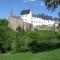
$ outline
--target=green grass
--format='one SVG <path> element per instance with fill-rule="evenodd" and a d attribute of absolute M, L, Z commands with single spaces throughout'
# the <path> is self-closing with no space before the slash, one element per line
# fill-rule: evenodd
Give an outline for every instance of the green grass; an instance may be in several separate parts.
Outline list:
<path fill-rule="evenodd" d="M 51 51 L 46 52 L 34 53 L 23 53 L 11 54 L 6 54 L 8 55 L 1 54 L 0 56 L 0 60 L 60 60 L 60 49 L 56 49 Z"/>

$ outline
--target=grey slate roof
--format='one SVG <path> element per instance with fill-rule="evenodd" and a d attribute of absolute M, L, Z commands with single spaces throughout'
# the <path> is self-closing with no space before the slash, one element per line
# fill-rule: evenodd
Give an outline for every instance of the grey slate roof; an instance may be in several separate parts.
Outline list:
<path fill-rule="evenodd" d="M 58 21 L 59 19 L 58 18 L 54 18 L 51 16 L 39 14 L 35 15 L 36 14 L 32 14 L 33 17 L 41 18 L 45 20 L 51 20 Z"/>
<path fill-rule="evenodd" d="M 30 13 L 30 10 L 22 10 L 21 13 L 21 15 L 28 14 Z"/>

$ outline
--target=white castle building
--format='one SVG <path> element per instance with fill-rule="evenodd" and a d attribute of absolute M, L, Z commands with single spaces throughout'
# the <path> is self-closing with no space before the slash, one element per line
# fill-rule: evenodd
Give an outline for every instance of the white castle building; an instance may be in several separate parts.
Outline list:
<path fill-rule="evenodd" d="M 55 26 L 58 26 L 58 23 L 57 24 L 55 20 L 46 20 L 42 18 L 39 18 L 32 15 L 32 13 L 31 10 L 23 10 L 21 11 L 21 16 L 13 16 L 9 18 L 9 27 L 11 27 L 13 30 L 16 30 L 17 27 L 19 26 L 25 29 L 26 30 L 31 25 L 33 26 L 34 29 L 36 26 L 49 26 L 50 27 L 50 26 L 54 26 L 54 24 L 55 24 Z M 56 23 L 56 24 L 55 23 Z"/>

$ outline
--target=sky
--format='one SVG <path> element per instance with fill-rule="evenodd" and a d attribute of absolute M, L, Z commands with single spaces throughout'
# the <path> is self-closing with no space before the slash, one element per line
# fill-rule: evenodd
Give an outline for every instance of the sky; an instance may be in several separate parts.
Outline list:
<path fill-rule="evenodd" d="M 33 14 L 42 14 L 42 13 L 46 15 L 48 15 L 54 17 L 58 17 L 58 13 L 60 9 L 60 5 L 54 12 L 48 11 L 48 10 L 44 4 L 45 3 L 41 0 L 0 0 L 0 18 L 8 18 L 9 16 L 10 10 L 13 10 L 13 13 L 18 16 L 19 16 L 22 10 L 30 9 L 31 10 Z"/>

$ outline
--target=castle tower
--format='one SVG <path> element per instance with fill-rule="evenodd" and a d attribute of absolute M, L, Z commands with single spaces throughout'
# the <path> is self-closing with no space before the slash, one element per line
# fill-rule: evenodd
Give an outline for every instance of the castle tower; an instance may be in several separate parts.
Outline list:
<path fill-rule="evenodd" d="M 9 15 L 9 16 L 11 19 L 14 15 L 15 17 L 15 15 L 12 9 L 11 8 Z"/>

